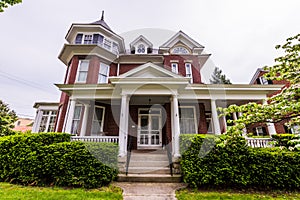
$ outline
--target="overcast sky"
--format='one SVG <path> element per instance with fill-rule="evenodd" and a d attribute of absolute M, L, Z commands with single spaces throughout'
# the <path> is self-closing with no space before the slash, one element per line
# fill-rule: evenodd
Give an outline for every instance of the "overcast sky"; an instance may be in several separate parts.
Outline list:
<path fill-rule="evenodd" d="M 65 41 L 65 36 L 72 23 L 89 23 L 100 19 L 101 10 L 105 10 L 105 20 L 114 32 L 127 37 L 129 32 L 138 32 L 137 30 L 161 30 L 171 34 L 181 30 L 206 47 L 204 52 L 212 54 L 207 66 L 212 69 L 214 65 L 220 67 L 233 83 L 248 83 L 255 72 L 257 68 L 272 64 L 275 57 L 279 55 L 274 48 L 276 44 L 282 44 L 286 38 L 295 35 L 300 32 L 300 14 L 299 10 L 300 4 L 299 0 L 219 0 L 153 0 L 149 1 L 141 0 L 87 0 L 83 1 L 73 0 L 45 0 L 39 1 L 23 0 L 23 3 L 6 9 L 4 13 L 0 13 L 0 99 L 9 104 L 12 109 L 16 111 L 18 115 L 34 117 L 35 111 L 32 106 L 37 101 L 59 101 L 60 93 L 53 84 L 63 82 L 66 67 L 59 61 L 57 57 Z M 162 34 L 155 38 L 162 41 L 169 39 L 167 34 Z M 208 83 L 210 74 L 203 72 L 202 77 Z"/>

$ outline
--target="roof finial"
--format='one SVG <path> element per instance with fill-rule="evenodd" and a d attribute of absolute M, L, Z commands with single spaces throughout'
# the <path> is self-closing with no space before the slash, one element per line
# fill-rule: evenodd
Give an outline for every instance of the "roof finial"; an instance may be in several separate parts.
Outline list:
<path fill-rule="evenodd" d="M 104 19 L 104 9 L 102 12 L 101 20 L 103 21 Z"/>

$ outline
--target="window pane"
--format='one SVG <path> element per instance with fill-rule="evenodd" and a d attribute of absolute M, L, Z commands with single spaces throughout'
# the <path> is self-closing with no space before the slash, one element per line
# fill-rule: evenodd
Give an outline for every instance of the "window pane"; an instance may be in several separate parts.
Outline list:
<path fill-rule="evenodd" d="M 74 115 L 73 119 L 80 119 L 81 112 L 82 108 L 82 106 L 76 106 L 75 108 Z"/>
<path fill-rule="evenodd" d="M 101 63 L 100 66 L 100 74 L 107 75 L 108 75 L 108 72 L 109 66 L 105 64 Z"/>
<path fill-rule="evenodd" d="M 87 77 L 87 72 L 79 72 L 78 76 L 78 80 L 76 81 L 81 82 L 82 82 L 86 81 Z"/>
<path fill-rule="evenodd" d="M 81 59 L 80 64 L 79 70 L 82 71 L 88 71 L 89 61 L 90 60 L 82 60 Z"/>
<path fill-rule="evenodd" d="M 180 132 L 184 134 L 190 134 L 197 133 L 195 122 L 196 119 L 195 118 L 194 108 L 192 107 L 187 108 L 183 107 L 180 107 L 179 112 L 180 110 Z"/>

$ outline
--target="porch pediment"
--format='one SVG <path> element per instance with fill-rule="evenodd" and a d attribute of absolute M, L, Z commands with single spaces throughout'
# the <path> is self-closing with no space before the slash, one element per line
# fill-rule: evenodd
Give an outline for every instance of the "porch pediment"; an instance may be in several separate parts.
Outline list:
<path fill-rule="evenodd" d="M 184 77 L 180 75 L 174 73 L 170 71 L 169 70 L 157 65 L 150 62 L 144 64 L 116 77 L 111 77 L 109 78 L 112 84 L 116 84 L 120 83 L 125 84 L 176 84 L 180 85 L 185 84 L 186 86 L 189 82 L 189 78 Z"/>
<path fill-rule="evenodd" d="M 164 77 L 171 78 L 183 78 L 183 76 L 176 74 L 160 66 L 154 64 L 150 62 L 144 64 L 129 71 L 117 77 L 122 78 L 128 78 L 132 77 L 139 78 L 160 78 Z"/>

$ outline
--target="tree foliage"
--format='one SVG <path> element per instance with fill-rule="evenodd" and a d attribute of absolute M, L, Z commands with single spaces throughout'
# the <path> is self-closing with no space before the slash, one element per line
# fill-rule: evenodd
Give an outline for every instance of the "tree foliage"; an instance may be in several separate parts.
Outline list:
<path fill-rule="evenodd" d="M 0 12 L 4 12 L 4 8 L 7 8 L 8 6 L 12 6 L 14 5 L 22 2 L 22 0 L 0 0 Z"/>
<path fill-rule="evenodd" d="M 230 80 L 226 78 L 226 75 L 224 74 L 222 74 L 222 70 L 217 67 L 216 66 L 212 75 L 211 74 L 212 78 L 211 80 L 210 78 L 210 83 L 213 84 L 232 84 Z"/>
<path fill-rule="evenodd" d="M 291 86 L 284 86 L 281 91 L 281 92 L 267 99 L 267 104 L 261 104 L 252 102 L 241 106 L 232 105 L 227 108 L 223 109 L 220 108 L 222 115 L 228 115 L 234 112 L 242 112 L 243 114 L 239 119 L 235 120 L 235 126 L 230 127 L 228 130 L 229 133 L 241 133 L 241 130 L 247 125 L 259 122 L 275 123 L 285 120 L 289 121 L 288 126 L 300 124 L 300 34 L 296 35 L 296 36 L 288 38 L 285 44 L 276 46 L 276 48 L 284 51 L 285 54 L 275 59 L 275 66 L 267 66 L 263 68 L 269 72 L 265 76 L 270 80 L 285 80 L 289 82 Z"/>
<path fill-rule="evenodd" d="M 14 122 L 17 121 L 17 116 L 15 112 L 16 111 L 11 110 L 8 106 L 8 104 L 5 104 L 1 99 L 0 102 L 0 133 L 6 132 L 9 129 L 14 127 Z"/>

